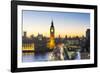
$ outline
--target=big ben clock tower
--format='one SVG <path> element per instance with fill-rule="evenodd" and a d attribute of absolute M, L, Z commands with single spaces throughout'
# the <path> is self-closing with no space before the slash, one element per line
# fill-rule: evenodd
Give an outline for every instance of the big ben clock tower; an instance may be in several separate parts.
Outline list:
<path fill-rule="evenodd" d="M 55 31 L 53 23 L 53 21 L 51 22 L 50 33 L 50 49 L 53 49 L 55 46 Z"/>
<path fill-rule="evenodd" d="M 53 21 L 51 22 L 50 33 L 50 37 L 54 38 L 55 29 L 54 28 Z"/>

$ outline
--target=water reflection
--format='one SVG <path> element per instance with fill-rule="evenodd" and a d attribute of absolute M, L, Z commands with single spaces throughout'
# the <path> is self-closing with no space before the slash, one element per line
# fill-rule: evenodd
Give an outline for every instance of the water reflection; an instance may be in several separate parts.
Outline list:
<path fill-rule="evenodd" d="M 22 62 L 36 62 L 40 61 L 38 62 L 43 61 L 49 61 L 50 59 L 49 60 L 51 52 L 41 53 L 36 53 L 32 52 L 34 53 L 23 53 L 22 60 Z"/>
<path fill-rule="evenodd" d="M 54 59 L 53 55 L 52 57 L 52 52 L 40 53 L 36 53 L 32 52 L 34 53 L 23 53 L 22 58 L 22 62 L 37 62 L 50 61 L 55 61 L 57 59 Z M 75 55 L 74 60 L 80 60 L 81 58 L 80 52 L 76 52 L 76 57 Z M 73 60 L 70 56 L 73 54 L 70 52 L 69 53 L 69 58 L 66 57 L 66 55 L 64 55 L 64 59 L 62 60 L 68 60 L 72 59 Z M 55 58 L 56 58 L 56 57 L 55 56 Z"/>

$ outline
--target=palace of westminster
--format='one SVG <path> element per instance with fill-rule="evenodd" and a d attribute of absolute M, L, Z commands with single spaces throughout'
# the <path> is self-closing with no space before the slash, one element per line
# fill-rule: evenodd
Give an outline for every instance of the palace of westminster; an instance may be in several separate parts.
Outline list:
<path fill-rule="evenodd" d="M 22 32 L 24 33 L 22 37 L 22 51 L 25 52 L 31 52 L 32 51 L 41 52 L 39 51 L 43 52 L 50 51 L 55 48 L 57 44 L 63 44 L 71 49 L 68 50 L 74 50 L 76 48 L 80 48 L 78 49 L 83 48 L 87 48 L 85 49 L 81 49 L 81 51 L 86 51 L 90 52 L 90 42 L 89 44 L 90 40 L 90 29 L 87 29 L 86 32 L 86 37 L 80 37 L 82 38 L 78 37 L 75 37 L 73 38 L 65 36 L 65 38 L 61 38 L 59 34 L 59 36 L 57 39 L 55 36 L 55 29 L 53 21 L 51 22 L 50 31 L 50 37 L 46 37 L 42 35 L 44 34 L 38 34 L 35 38 L 34 35 L 31 35 L 30 39 L 28 36 L 27 38 L 27 32 L 26 31 Z M 89 43 L 86 43 L 87 42 Z M 76 46 L 78 47 L 75 47 Z"/>

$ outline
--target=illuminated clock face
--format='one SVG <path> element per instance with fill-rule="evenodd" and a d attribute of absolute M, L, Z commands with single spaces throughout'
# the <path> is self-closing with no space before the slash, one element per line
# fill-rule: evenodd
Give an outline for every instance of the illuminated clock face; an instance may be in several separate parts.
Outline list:
<path fill-rule="evenodd" d="M 51 29 L 51 33 L 52 32 L 55 30 Z"/>

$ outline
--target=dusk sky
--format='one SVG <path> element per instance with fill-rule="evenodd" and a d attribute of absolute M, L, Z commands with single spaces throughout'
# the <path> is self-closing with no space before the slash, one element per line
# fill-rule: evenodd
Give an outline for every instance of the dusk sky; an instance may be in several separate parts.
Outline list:
<path fill-rule="evenodd" d="M 54 25 L 55 29 L 55 36 L 57 37 L 59 35 L 62 37 L 66 36 L 64 35 L 73 36 L 80 36 L 84 35 L 85 36 L 86 29 L 89 28 L 90 28 L 90 14 L 88 13 L 83 13 L 67 12 L 55 12 L 51 11 L 53 12 L 48 11 L 50 12 L 42 11 L 36 11 L 30 10 L 32 11 L 23 10 L 22 17 L 23 15 L 23 24 L 22 22 L 23 26 L 23 31 L 26 31 L 28 36 L 32 35 L 33 33 L 35 37 L 36 35 L 37 37 L 38 33 L 45 35 L 43 36 L 50 36 L 50 28 L 52 20 L 53 20 Z"/>

